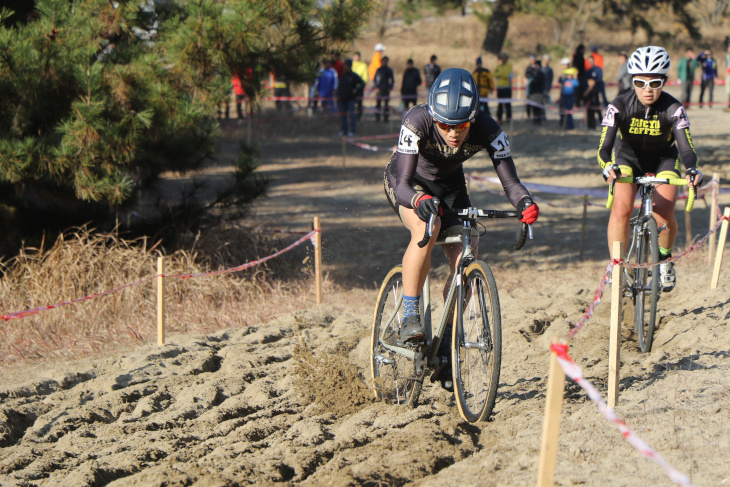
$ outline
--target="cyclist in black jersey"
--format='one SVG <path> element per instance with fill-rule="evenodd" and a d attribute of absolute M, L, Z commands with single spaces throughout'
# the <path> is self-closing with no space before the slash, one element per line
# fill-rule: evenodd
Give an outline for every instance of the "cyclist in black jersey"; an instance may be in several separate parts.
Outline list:
<path fill-rule="evenodd" d="M 670 64 L 669 54 L 663 48 L 655 46 L 637 48 L 628 61 L 628 72 L 632 77 L 633 89 L 617 96 L 609 105 L 602 122 L 603 128 L 599 144 L 598 161 L 603 171 L 603 177 L 609 185 L 614 178 L 654 174 L 660 177 L 680 178 L 680 158 L 686 169 L 685 175 L 689 183 L 693 174 L 696 187 L 701 183 L 702 175 L 697 169 L 697 158 L 692 142 L 687 114 L 681 103 L 670 95 L 662 91 Z M 671 256 L 671 252 L 677 233 L 677 222 L 674 214 L 678 191 L 677 186 L 661 185 L 656 190 L 654 198 L 654 215 L 659 226 L 666 225 L 667 229 L 659 234 L 660 258 L 664 260 Z M 609 249 L 614 241 L 622 241 L 627 244 L 629 236 L 629 224 L 637 191 L 637 184 L 620 184 L 615 186 L 615 197 L 607 230 Z M 661 264 L 660 268 L 662 289 L 666 292 L 672 290 L 675 283 L 674 262 Z"/>
<path fill-rule="evenodd" d="M 460 235 L 461 227 L 458 218 L 436 218 L 436 232 L 426 247 L 420 249 L 417 244 L 423 238 L 427 222 L 432 214 L 440 214 L 433 198 L 438 197 L 444 206 L 451 208 L 465 208 L 470 206 L 462 163 L 483 149 L 488 151 L 508 199 L 523 214 L 520 221 L 530 224 L 537 220 L 539 209 L 519 179 L 511 156 L 508 138 L 497 122 L 479 108 L 479 92 L 472 76 L 467 70 L 450 68 L 440 74 L 430 89 L 427 103 L 414 106 L 404 115 L 397 147 L 386 168 L 384 178 L 385 192 L 391 205 L 411 233 L 411 239 L 403 258 L 404 320 L 401 329 L 401 340 L 423 340 L 424 332 L 418 313 L 420 294 L 431 265 L 431 253 L 438 235 Z M 451 267 L 451 275 L 446 285 L 447 289 L 462 249 L 461 243 L 444 245 L 444 250 Z M 476 254 L 478 236 L 474 235 L 473 247 Z"/>

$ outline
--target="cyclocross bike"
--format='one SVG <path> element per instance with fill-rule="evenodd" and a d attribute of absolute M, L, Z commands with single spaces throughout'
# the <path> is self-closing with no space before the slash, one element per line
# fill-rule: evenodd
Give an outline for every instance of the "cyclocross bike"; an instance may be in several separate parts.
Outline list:
<path fill-rule="evenodd" d="M 659 296 L 660 268 L 658 235 L 667 227 L 658 228 L 653 213 L 653 197 L 656 187 L 662 184 L 667 184 L 679 186 L 687 185 L 687 180 L 683 178 L 659 178 L 652 174 L 638 177 L 626 177 L 614 179 L 611 184 L 606 208 L 612 208 L 614 196 L 614 187 L 616 182 L 637 184 L 641 200 L 637 214 L 630 219 L 630 244 L 625 253 L 624 279 L 625 283 L 624 296 L 629 298 L 633 304 L 634 325 L 641 353 L 647 353 L 651 351 L 655 328 L 657 304 Z M 694 186 L 690 185 L 686 209 L 687 213 L 692 210 L 695 197 Z"/>
<path fill-rule="evenodd" d="M 427 370 L 432 370 L 431 382 L 435 382 L 447 359 L 438 355 L 439 344 L 444 337 L 448 318 L 457 303 L 462 303 L 453 315 L 451 350 L 454 391 L 459 411 L 464 419 L 473 423 L 488 419 L 494 405 L 501 367 L 501 318 L 498 294 L 494 276 L 486 263 L 474 257 L 471 242 L 471 234 L 479 218 L 516 218 L 518 211 L 484 210 L 472 207 L 460 210 L 444 210 L 444 214 L 457 217 L 463 222 L 461 235 L 438 240 L 437 245 L 462 242 L 463 250 L 446 297 L 441 317 L 435 329 L 432 329 L 431 314 L 430 278 L 426 278 L 421 299 L 421 315 L 426 333 L 423 342 L 401 342 L 399 332 L 402 320 L 403 284 L 401 266 L 395 266 L 387 274 L 380 289 L 373 322 L 371 341 L 371 364 L 372 384 L 376 398 L 390 403 L 416 406 Z M 531 229 L 523 222 L 515 249 L 522 247 Z M 435 216 L 431 216 L 421 246 L 425 246 L 431 238 Z"/>

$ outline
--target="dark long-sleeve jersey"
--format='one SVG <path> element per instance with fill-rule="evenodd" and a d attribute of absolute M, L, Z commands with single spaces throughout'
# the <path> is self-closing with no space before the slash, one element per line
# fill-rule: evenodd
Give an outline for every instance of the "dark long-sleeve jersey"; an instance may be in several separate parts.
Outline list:
<path fill-rule="evenodd" d="M 455 176 L 456 171 L 463 175 L 463 163 L 480 151 L 486 149 L 489 154 L 508 199 L 516 207 L 518 202 L 530 193 L 520 182 L 511 155 L 509 142 L 507 136 L 498 123 L 484 112 L 478 111 L 475 119 L 465 140 L 459 148 L 450 147 L 440 135 L 425 103 L 414 107 L 405 115 L 401 129 L 397 149 L 391 158 L 389 166 L 396 166 L 396 178 L 394 186 L 394 193 L 389 196 L 399 205 L 413 209 L 417 194 L 414 188 L 414 181 L 416 177 L 436 182 Z"/>
<path fill-rule="evenodd" d="M 686 168 L 697 167 L 697 157 L 693 146 L 689 128 L 690 124 L 686 111 L 680 102 L 664 91 L 654 104 L 644 107 L 633 89 L 616 97 L 608 107 L 602 122 L 603 127 L 598 152 L 598 162 L 602 169 L 613 163 L 614 155 L 620 153 L 632 157 L 640 158 L 644 155 L 661 153 L 676 143 L 681 160 Z M 619 137 L 615 148 L 613 147 L 617 132 Z"/>

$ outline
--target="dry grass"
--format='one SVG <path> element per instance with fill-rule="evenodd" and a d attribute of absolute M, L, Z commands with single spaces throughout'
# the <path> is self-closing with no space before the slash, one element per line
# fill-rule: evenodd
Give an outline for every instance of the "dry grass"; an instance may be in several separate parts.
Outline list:
<path fill-rule="evenodd" d="M 146 238 L 130 240 L 107 234 L 98 234 L 87 228 L 80 228 L 62 234 L 49 250 L 23 248 L 15 258 L 1 264 L 5 275 L 0 280 L 0 310 L 5 314 L 65 302 L 139 282 L 135 285 L 113 293 L 50 310 L 20 319 L 14 319 L 0 323 L 0 367 L 43 360 L 63 360 L 102 355 L 107 352 L 156 341 L 156 258 L 164 253 L 159 243 L 151 245 Z M 166 278 L 166 333 L 207 333 L 225 328 L 238 327 L 265 322 L 274 316 L 306 307 L 314 301 L 312 271 L 299 264 L 312 247 L 306 244 L 264 264 L 242 272 L 189 279 Z M 204 234 L 199 235 L 191 251 L 179 250 L 166 257 L 164 274 L 192 274 L 227 268 L 269 255 L 291 243 L 297 237 L 290 235 L 278 237 L 235 228 L 213 228 Z"/>

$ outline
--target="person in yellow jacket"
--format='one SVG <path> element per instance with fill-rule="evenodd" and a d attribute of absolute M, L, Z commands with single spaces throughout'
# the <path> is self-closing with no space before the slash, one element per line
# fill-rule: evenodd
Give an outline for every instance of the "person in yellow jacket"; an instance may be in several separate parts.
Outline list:
<path fill-rule="evenodd" d="M 486 98 L 491 94 L 495 87 L 495 81 L 490 71 L 482 66 L 482 58 L 478 57 L 476 60 L 476 70 L 472 73 L 477 85 L 480 99 L 479 106 L 482 111 L 486 112 L 486 114 L 491 116 Z"/>
<path fill-rule="evenodd" d="M 510 101 L 512 97 L 512 65 L 508 62 L 509 56 L 505 53 L 501 53 L 498 57 L 498 65 L 493 73 L 496 81 L 497 97 L 501 99 L 505 99 L 508 101 L 500 101 L 498 106 L 497 115 L 497 119 L 499 123 L 511 121 L 512 115 L 512 109 Z M 501 118 L 504 112 L 505 118 Z"/>
<path fill-rule="evenodd" d="M 363 106 L 364 88 L 369 80 L 368 65 L 362 61 L 360 51 L 353 53 L 352 66 L 351 70 L 363 80 L 363 85 L 358 89 L 357 93 L 356 106 L 357 118 L 359 121 L 362 117 L 363 111 Z"/>

